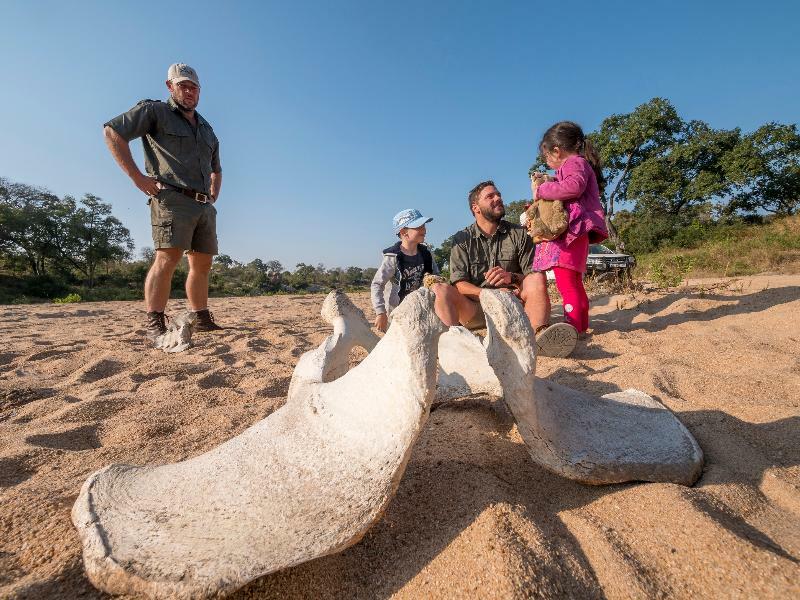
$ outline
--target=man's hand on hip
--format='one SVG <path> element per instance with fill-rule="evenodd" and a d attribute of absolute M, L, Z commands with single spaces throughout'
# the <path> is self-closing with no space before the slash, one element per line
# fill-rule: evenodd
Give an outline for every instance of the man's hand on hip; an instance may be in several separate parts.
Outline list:
<path fill-rule="evenodd" d="M 138 189 L 148 196 L 156 196 L 159 192 L 161 188 L 160 187 L 157 179 L 153 177 L 149 177 L 141 174 L 137 177 L 133 179 L 134 183 Z"/>

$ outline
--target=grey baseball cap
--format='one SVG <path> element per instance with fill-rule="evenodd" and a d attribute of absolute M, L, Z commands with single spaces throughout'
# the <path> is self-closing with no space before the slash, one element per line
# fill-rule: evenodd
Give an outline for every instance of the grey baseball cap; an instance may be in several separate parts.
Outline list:
<path fill-rule="evenodd" d="M 199 77 L 194 69 L 188 65 L 183 63 L 176 63 L 169 66 L 167 80 L 177 83 L 184 81 L 190 81 L 199 87 L 200 87 Z"/>

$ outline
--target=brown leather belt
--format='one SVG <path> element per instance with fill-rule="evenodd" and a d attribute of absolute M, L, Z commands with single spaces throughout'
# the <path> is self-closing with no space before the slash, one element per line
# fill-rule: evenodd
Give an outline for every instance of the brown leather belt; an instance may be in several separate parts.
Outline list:
<path fill-rule="evenodd" d="M 171 184 L 167 184 L 159 181 L 159 185 L 164 187 L 178 192 L 200 203 L 213 203 L 209 195 L 192 190 L 175 186 Z"/>

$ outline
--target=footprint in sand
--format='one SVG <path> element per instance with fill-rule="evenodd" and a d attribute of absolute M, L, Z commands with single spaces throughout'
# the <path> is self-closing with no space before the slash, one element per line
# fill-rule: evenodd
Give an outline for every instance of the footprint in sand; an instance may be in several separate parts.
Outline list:
<path fill-rule="evenodd" d="M 139 384 L 164 376 L 164 373 L 158 372 L 152 372 L 148 373 L 131 373 L 129 376 L 132 382 Z"/>
<path fill-rule="evenodd" d="M 76 372 L 76 376 L 72 380 L 83 383 L 91 383 L 108 378 L 121 372 L 126 368 L 125 363 L 109 359 L 102 359 L 91 363 Z"/>
<path fill-rule="evenodd" d="M 30 478 L 36 473 L 36 469 L 30 464 L 28 457 L 22 455 L 20 456 L 0 457 L 0 488 L 10 487 L 23 482 Z"/>
<path fill-rule="evenodd" d="M 98 424 L 93 424 L 62 432 L 31 435 L 25 438 L 25 442 L 39 447 L 72 451 L 79 451 L 100 448 L 102 445 L 97 435 Z"/>
<path fill-rule="evenodd" d="M 256 352 L 264 352 L 270 349 L 271 345 L 268 341 L 261 338 L 252 338 L 248 339 L 246 345 L 248 350 Z"/>
<path fill-rule="evenodd" d="M 275 379 L 274 379 L 270 385 L 261 389 L 256 392 L 257 396 L 272 398 L 282 398 L 286 397 L 291 379 L 291 377 L 280 377 Z"/>
<path fill-rule="evenodd" d="M 53 357 L 72 353 L 79 350 L 83 350 L 83 346 L 78 348 L 60 349 L 52 349 L 40 351 L 33 354 L 27 357 L 26 361 L 37 361 L 42 360 Z"/>
<path fill-rule="evenodd" d="M 14 361 L 20 354 L 13 352 L 6 352 L 4 353 L 0 353 L 0 366 L 4 366 Z"/>
<path fill-rule="evenodd" d="M 229 374 L 222 370 L 217 370 L 199 379 L 197 383 L 200 388 L 204 389 L 217 388 L 219 387 L 232 388 L 236 387 L 237 383 Z"/>
<path fill-rule="evenodd" d="M 46 396 L 51 390 L 47 390 L 21 387 L 21 388 L 6 390 L 0 390 L 0 422 L 1 422 L 11 417 L 17 409 L 29 403 L 42 398 Z"/>
<path fill-rule="evenodd" d="M 674 399 L 683 400 L 680 390 L 678 388 L 676 376 L 673 372 L 662 369 L 654 374 L 652 377 L 653 384 L 657 389 L 667 396 Z"/>
<path fill-rule="evenodd" d="M 66 423 L 77 423 L 94 422 L 114 416 L 130 404 L 126 399 L 107 399 L 85 400 L 77 405 L 68 406 L 58 417 L 58 421 Z"/>

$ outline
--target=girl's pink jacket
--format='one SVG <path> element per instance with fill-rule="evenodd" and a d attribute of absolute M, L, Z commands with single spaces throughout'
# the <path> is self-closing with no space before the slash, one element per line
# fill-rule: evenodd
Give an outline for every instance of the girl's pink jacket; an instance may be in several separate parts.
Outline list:
<path fill-rule="evenodd" d="M 600 201 L 598 184 L 592 165 L 582 156 L 577 154 L 568 157 L 557 171 L 555 180 L 540 184 L 537 190 L 537 199 L 554 200 L 562 200 L 568 213 L 568 226 L 565 239 L 565 246 L 569 246 L 573 240 L 584 234 L 588 234 L 590 243 L 598 243 L 608 238 L 604 212 Z"/>

